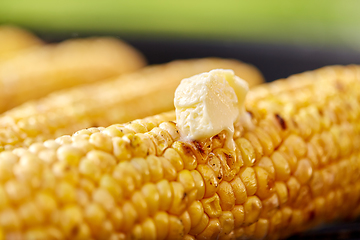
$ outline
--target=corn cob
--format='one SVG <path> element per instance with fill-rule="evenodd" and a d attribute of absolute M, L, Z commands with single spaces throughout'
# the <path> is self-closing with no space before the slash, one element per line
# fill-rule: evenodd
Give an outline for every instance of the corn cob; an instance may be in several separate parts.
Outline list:
<path fill-rule="evenodd" d="M 360 115 L 360 67 L 354 66 L 343 67 L 335 66 L 301 74 L 260 87 L 251 91 L 245 106 L 252 116 L 253 128 L 237 126 L 234 136 L 236 146 L 235 153 L 223 148 L 225 135 L 221 133 L 203 141 L 183 142 L 179 140 L 179 132 L 174 122 L 175 116 L 174 112 L 122 124 L 81 130 L 71 136 L 67 136 L 0 153 L 0 226 L 2 238 L 31 239 L 237 239 L 276 239 L 324 222 L 359 214 L 360 177 L 359 173 Z"/>
<path fill-rule="evenodd" d="M 29 32 L 19 28 L 13 26 L 5 25 L 0 25 L 0 62 L 11 57 L 26 49 L 33 47 L 42 45 L 43 44 L 42 40 L 41 40 Z"/>
<path fill-rule="evenodd" d="M 0 148 L 9 149 L 18 146 L 28 146 L 32 143 L 52 138 L 66 134 L 71 134 L 80 129 L 96 126 L 108 126 L 112 124 L 130 121 L 173 109 L 173 100 L 174 92 L 181 79 L 215 68 L 233 68 L 238 75 L 247 80 L 250 86 L 256 85 L 264 80 L 257 69 L 249 65 L 233 60 L 209 58 L 203 59 L 175 61 L 167 64 L 147 67 L 137 72 L 104 82 L 85 86 L 80 86 L 69 90 L 65 90 L 40 100 L 27 103 L 7 112 L 0 117 Z"/>
<path fill-rule="evenodd" d="M 119 40 L 111 38 L 91 38 L 87 39 L 78 39 L 68 40 L 59 44 L 47 45 L 30 49 L 7 60 L 0 64 L 0 113 L 31 99 L 36 99 L 44 96 L 55 90 L 71 87 L 80 84 L 88 83 L 119 75 L 120 74 L 136 70 L 144 66 L 144 59 L 135 49 Z"/>

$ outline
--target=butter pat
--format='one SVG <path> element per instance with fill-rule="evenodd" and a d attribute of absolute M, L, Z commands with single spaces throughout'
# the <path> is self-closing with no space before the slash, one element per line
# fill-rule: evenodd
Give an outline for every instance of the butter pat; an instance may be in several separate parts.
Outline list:
<path fill-rule="evenodd" d="M 176 110 L 176 117 L 177 125 L 180 130 L 181 136 L 187 140 L 198 140 L 211 137 L 226 129 L 228 137 L 232 139 L 234 131 L 234 123 L 239 119 L 241 115 L 245 114 L 244 101 L 249 88 L 247 82 L 236 76 L 232 70 L 215 69 L 207 73 L 204 73 L 182 80 L 175 93 L 174 103 Z"/>

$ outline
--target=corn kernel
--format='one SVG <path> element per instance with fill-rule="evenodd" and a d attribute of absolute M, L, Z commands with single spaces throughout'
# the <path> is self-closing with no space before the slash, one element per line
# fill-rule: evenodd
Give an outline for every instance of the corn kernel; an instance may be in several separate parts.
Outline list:
<path fill-rule="evenodd" d="M 250 196 L 255 194 L 257 190 L 257 182 L 255 172 L 253 168 L 249 167 L 245 167 L 240 171 L 239 175 L 246 188 L 247 194 Z"/>

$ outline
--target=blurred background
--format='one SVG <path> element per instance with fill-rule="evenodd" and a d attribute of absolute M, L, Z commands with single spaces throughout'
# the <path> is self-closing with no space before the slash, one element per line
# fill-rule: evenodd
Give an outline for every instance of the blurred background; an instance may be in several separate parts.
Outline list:
<path fill-rule="evenodd" d="M 110 35 L 124 39 L 142 51 L 151 63 L 159 63 L 181 58 L 216 56 L 234 58 L 257 65 L 269 81 L 287 76 L 291 74 L 331 64 L 341 64 L 360 63 L 360 1 L 312 0 L 292 1 L 280 0 L 266 1 L 262 0 L 248 1 L 234 1 L 228 0 L 218 1 L 208 0 L 188 1 L 143 0 L 125 1 L 105 1 L 85 0 L 72 1 L 68 0 L 56 1 L 34 0 L 36 1 L 15 0 L 0 2 L 0 24 L 14 24 L 31 30 L 47 41 L 52 42 L 77 37 Z"/>
<path fill-rule="evenodd" d="M 233 58 L 253 64 L 262 71 L 267 81 L 283 78 L 292 74 L 334 64 L 360 64 L 360 1 L 356 0 L 339 1 L 333 0 L 305 0 L 299 1 L 277 0 L 268 1 L 262 0 L 244 1 L 221 0 L 223 1 L 205 0 L 190 1 L 140 0 L 126 1 L 64 0 L 60 1 L 38 0 L 33 1 L 19 0 L 0 1 L 0 24 L 11 24 L 30 30 L 48 42 L 58 42 L 66 39 L 93 36 L 114 36 L 125 40 L 144 53 L 150 64 L 162 63 L 177 59 L 208 57 L 212 56 L 216 57 Z M 360 234 L 359 222 L 331 225 L 292 237 L 292 239 L 357 239 Z"/>

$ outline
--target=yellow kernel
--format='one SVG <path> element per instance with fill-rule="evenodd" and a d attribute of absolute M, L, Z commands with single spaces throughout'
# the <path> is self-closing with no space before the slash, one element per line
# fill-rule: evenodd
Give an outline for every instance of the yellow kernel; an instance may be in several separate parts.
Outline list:
<path fill-rule="evenodd" d="M 126 221 L 123 222 L 122 230 L 126 233 L 130 231 L 138 218 L 137 212 L 132 203 L 128 201 L 126 201 L 123 206 L 122 209 L 123 215 L 126 216 Z"/>
<path fill-rule="evenodd" d="M 137 212 L 138 218 L 141 223 L 148 215 L 148 207 L 146 202 L 141 192 L 135 192 L 132 196 L 131 200 Z"/>
<path fill-rule="evenodd" d="M 274 145 L 271 138 L 265 131 L 258 127 L 254 131 L 254 133 L 259 141 L 262 147 L 264 154 L 268 156 L 274 151 Z"/>
<path fill-rule="evenodd" d="M 71 233 L 77 232 L 80 227 L 80 226 L 83 221 L 83 217 L 80 208 L 74 205 L 70 205 L 61 210 L 61 219 L 60 223 L 63 230 L 66 236 L 71 236 Z"/>
<path fill-rule="evenodd" d="M 250 167 L 245 167 L 240 171 L 239 175 L 246 188 L 247 194 L 249 195 L 253 195 L 255 194 L 257 190 L 257 186 L 256 175 L 254 169 Z"/>
<path fill-rule="evenodd" d="M 52 165 L 52 169 L 53 175 L 57 177 L 58 178 L 68 181 L 69 183 L 76 184 L 79 180 L 79 176 L 78 169 L 74 166 L 72 166 L 65 162 L 56 162 Z"/>
<path fill-rule="evenodd" d="M 118 127 L 114 125 L 108 127 L 103 131 L 101 132 L 111 137 L 121 137 L 125 134 L 121 131 L 120 131 Z"/>
<path fill-rule="evenodd" d="M 256 158 L 256 160 L 254 161 L 261 159 L 261 158 L 264 154 L 263 149 L 258 139 L 254 133 L 247 132 L 246 134 L 245 132 L 244 138 L 248 140 L 251 144 L 251 146 L 253 146 L 255 152 Z"/>
<path fill-rule="evenodd" d="M 202 203 L 199 201 L 195 201 L 189 206 L 188 211 L 191 221 L 191 228 L 193 228 L 199 224 L 201 220 L 202 216 L 204 213 L 204 209 Z"/>
<path fill-rule="evenodd" d="M 32 228 L 27 230 L 24 234 L 24 238 L 27 239 L 45 240 L 48 240 L 49 238 L 49 237 L 47 233 L 46 229 L 37 227 L 38 228 Z"/>
<path fill-rule="evenodd" d="M 148 164 L 144 158 L 133 158 L 130 162 L 134 167 L 142 176 L 143 183 L 146 183 L 150 181 L 150 171 L 148 165 Z"/>
<path fill-rule="evenodd" d="M 264 239 L 266 236 L 268 232 L 269 226 L 269 221 L 266 219 L 260 218 L 256 225 L 256 229 L 255 229 L 253 237 L 255 237 L 257 239 Z"/>
<path fill-rule="evenodd" d="M 250 196 L 244 204 L 244 215 L 245 213 L 244 224 L 245 226 L 249 226 L 250 225 L 257 221 L 258 221 L 262 208 L 262 204 L 260 199 L 258 197 L 254 196 Z"/>
<path fill-rule="evenodd" d="M 19 216 L 23 223 L 24 224 L 28 227 L 34 226 L 37 225 L 41 225 L 41 224 L 44 220 L 44 215 L 38 210 L 40 210 L 37 206 L 37 205 L 31 202 L 28 202 L 23 204 L 19 207 L 18 212 Z"/>
<path fill-rule="evenodd" d="M 169 210 L 172 203 L 173 196 L 172 195 L 172 191 L 171 187 L 169 183 L 166 179 L 164 179 L 162 180 L 156 184 L 159 195 L 159 208 L 161 211 L 165 211 Z"/>
<path fill-rule="evenodd" d="M 119 231 L 123 228 L 122 227 L 124 220 L 124 215 L 122 211 L 119 207 L 115 207 L 111 212 L 109 218 L 113 224 L 114 229 L 115 231 Z"/>
<path fill-rule="evenodd" d="M 135 172 L 134 168 L 129 162 L 125 161 L 118 164 L 114 170 L 113 175 L 114 179 L 116 179 L 120 185 L 123 191 L 124 197 L 129 197 L 140 184 L 141 180 L 140 175 L 137 175 L 133 173 Z"/>
<path fill-rule="evenodd" d="M 290 177 L 290 178 L 286 183 L 288 190 L 288 203 L 292 203 L 296 198 L 298 193 L 301 186 L 299 182 L 297 181 L 295 177 Z"/>
<path fill-rule="evenodd" d="M 129 141 L 119 137 L 114 137 L 113 139 L 112 137 L 113 147 L 113 152 L 115 157 L 120 161 L 130 159 L 131 157 L 130 143 Z"/>
<path fill-rule="evenodd" d="M 188 202 L 188 198 L 185 192 L 185 190 L 182 184 L 177 182 L 170 182 L 171 189 L 173 198 L 172 197 L 172 202 L 169 211 L 170 214 L 178 215 L 182 214 L 185 210 Z"/>
<path fill-rule="evenodd" d="M 4 188 L 2 187 L 4 186 L 0 186 L 0 212 L 3 208 L 4 209 L 8 206 L 9 202 L 9 201 Z"/>
<path fill-rule="evenodd" d="M 292 153 L 294 153 L 297 158 L 299 158 L 304 157 L 307 151 L 307 147 L 306 144 L 303 139 L 299 136 L 292 134 L 285 139 L 280 148 L 281 151 L 283 148 L 286 149 Z"/>
<path fill-rule="evenodd" d="M 209 222 L 209 218 L 207 214 L 203 214 L 201 215 L 201 219 L 199 223 L 200 224 L 198 224 L 194 227 L 192 227 L 189 233 L 189 234 L 194 235 L 196 235 L 202 232 L 207 226 Z"/>
<path fill-rule="evenodd" d="M 141 190 L 143 196 L 146 202 L 147 203 L 149 216 L 152 216 L 158 211 L 159 207 L 160 200 L 160 196 L 157 189 L 155 184 L 149 183 L 148 183 L 144 185 Z"/>
<path fill-rule="evenodd" d="M 156 236 L 156 227 L 154 221 L 150 218 L 148 218 L 141 224 L 143 237 L 142 239 L 147 239 L 151 240 L 152 239 L 157 239 Z"/>
<path fill-rule="evenodd" d="M 219 218 L 220 225 L 222 230 L 221 233 L 222 235 L 226 235 L 230 234 L 231 231 L 234 230 L 234 217 L 232 213 L 233 212 L 227 211 L 223 211 L 221 216 Z"/>
<path fill-rule="evenodd" d="M 169 217 L 167 213 L 165 212 L 157 212 L 154 217 L 154 222 L 156 229 L 156 233 L 157 239 L 162 240 L 166 238 L 168 234 L 169 226 Z"/>
<path fill-rule="evenodd" d="M 99 132 L 97 133 L 93 133 L 90 137 L 89 142 L 94 145 L 97 149 L 107 152 L 111 153 L 113 149 L 112 138 L 107 135 Z"/>
<path fill-rule="evenodd" d="M 0 212 L 0 222 L 1 228 L 5 231 L 13 231 L 20 230 L 22 222 L 21 222 L 20 218 L 16 212 L 12 209 L 6 209 Z"/>
<path fill-rule="evenodd" d="M 213 194 L 217 191 L 219 185 L 218 180 L 213 170 L 207 165 L 203 164 L 199 164 L 197 167 L 197 169 L 201 175 L 204 180 L 205 186 L 205 193 L 204 197 L 207 198 L 214 195 Z"/>
<path fill-rule="evenodd" d="M 186 210 L 180 217 L 180 219 L 184 227 L 184 234 L 188 234 L 191 228 L 191 219 L 189 214 Z"/>
<path fill-rule="evenodd" d="M 131 231 L 130 239 L 139 240 L 143 239 L 144 235 L 143 237 L 142 229 L 140 224 L 136 224 L 138 225 L 135 225 L 133 229 Z"/>
<path fill-rule="evenodd" d="M 256 194 L 260 199 L 264 199 L 270 196 L 272 193 L 274 189 L 274 181 L 269 175 L 267 171 L 266 171 L 262 168 L 256 166 L 254 168 L 256 175 L 258 186 L 256 193 Z"/>
<path fill-rule="evenodd" d="M 91 203 L 85 207 L 84 212 L 84 216 L 87 222 L 90 226 L 92 226 L 93 233 L 95 233 L 97 231 L 96 227 L 101 225 L 102 223 L 106 218 L 106 213 L 102 207 L 99 204 L 95 203 Z"/>
<path fill-rule="evenodd" d="M 73 166 L 77 166 L 80 161 L 81 157 L 83 156 L 83 152 L 81 150 L 69 145 L 63 145 L 57 149 L 57 156 L 60 161 L 63 161 Z"/>
<path fill-rule="evenodd" d="M 262 201 L 262 208 L 261 217 L 268 219 L 273 216 L 276 211 L 279 207 L 279 200 L 277 194 L 273 194 L 273 195 L 266 199 Z"/>
<path fill-rule="evenodd" d="M 220 200 L 220 204 L 223 211 L 229 211 L 234 207 L 235 203 L 235 196 L 234 191 L 230 183 L 225 181 L 224 181 L 220 183 L 217 193 L 219 196 Z"/>
<path fill-rule="evenodd" d="M 100 188 L 98 189 L 97 189 L 93 192 L 92 197 L 93 201 L 99 204 L 106 210 L 109 212 L 111 212 L 111 211 L 115 205 L 115 202 L 113 196 L 105 189 Z"/>
<path fill-rule="evenodd" d="M 273 163 L 275 170 L 275 177 L 277 181 L 283 181 L 287 180 L 290 176 L 291 171 L 290 168 L 289 164 L 283 156 L 278 152 L 274 152 L 271 156 L 271 159 Z"/>
<path fill-rule="evenodd" d="M 220 225 L 219 219 L 215 218 L 211 218 L 207 226 L 204 231 L 197 235 L 197 239 L 217 239 L 219 235 L 221 230 L 221 226 Z"/>
<path fill-rule="evenodd" d="M 180 172 L 179 173 L 177 178 L 177 182 L 179 182 L 183 185 L 185 192 L 186 195 L 188 199 L 188 206 L 195 200 L 197 195 L 197 191 L 194 179 L 190 171 L 188 170 L 183 170 Z"/>
<path fill-rule="evenodd" d="M 236 176 L 230 183 L 231 185 L 232 186 L 235 197 L 235 204 L 237 205 L 242 204 L 246 201 L 247 197 L 247 193 L 246 188 L 244 184 L 240 178 L 240 177 Z"/>
<path fill-rule="evenodd" d="M 280 205 L 284 205 L 287 202 L 288 198 L 288 192 L 286 184 L 283 182 L 275 182 L 275 190 L 279 198 L 279 201 Z"/>
<path fill-rule="evenodd" d="M 197 170 L 192 170 L 191 173 L 193 177 L 195 183 L 196 191 L 197 189 L 196 199 L 199 200 L 203 198 L 205 194 L 205 185 L 204 180 L 201 175 Z"/>
<path fill-rule="evenodd" d="M 183 224 L 179 218 L 175 216 L 170 215 L 169 218 L 169 227 L 167 239 L 176 240 L 182 240 L 185 235 L 185 229 Z"/>
<path fill-rule="evenodd" d="M 294 173 L 294 175 L 298 180 L 301 184 L 306 184 L 311 178 L 313 171 L 312 165 L 308 159 L 301 159 L 298 163 L 298 165 Z"/>
<path fill-rule="evenodd" d="M 58 200 L 62 203 L 70 203 L 75 202 L 76 198 L 75 189 L 73 185 L 65 181 L 61 181 L 57 186 L 55 190 L 56 191 L 57 199 Z"/>
<path fill-rule="evenodd" d="M 235 142 L 240 150 L 241 151 L 241 155 L 244 162 L 245 166 L 249 166 L 249 167 L 253 166 L 256 160 L 255 150 L 254 149 L 250 142 L 247 139 L 243 138 L 239 138 L 235 140 Z"/>
<path fill-rule="evenodd" d="M 220 204 L 220 199 L 218 195 L 216 194 L 215 193 L 212 197 L 203 199 L 201 201 L 202 204 L 205 212 L 210 218 L 213 218 L 220 217 L 222 213 L 222 210 Z"/>
<path fill-rule="evenodd" d="M 111 176 L 107 174 L 105 175 L 103 175 L 100 180 L 100 187 L 105 189 L 113 196 L 115 201 L 117 202 L 121 202 L 123 199 L 123 195 L 122 190 L 120 186 L 116 180 Z"/>
<path fill-rule="evenodd" d="M 163 179 L 164 174 L 161 161 L 158 157 L 151 155 L 147 157 L 146 160 L 148 164 L 151 180 L 153 182 L 157 182 Z"/>
<path fill-rule="evenodd" d="M 244 238 L 247 239 L 245 238 L 250 238 L 254 236 L 256 228 L 256 226 L 257 222 L 254 223 L 248 226 L 244 227 Z"/>
<path fill-rule="evenodd" d="M 172 181 L 176 179 L 177 172 L 175 167 L 172 165 L 170 161 L 163 157 L 159 157 L 160 161 L 161 161 L 164 174 L 164 179 L 167 179 L 168 181 Z"/>
<path fill-rule="evenodd" d="M 177 152 L 177 151 L 172 148 L 167 148 L 169 149 L 166 149 L 163 155 L 171 164 L 175 168 L 177 172 L 182 171 L 180 170 L 184 169 L 184 165 L 183 161 L 180 156 Z"/>
<path fill-rule="evenodd" d="M 256 166 L 260 167 L 267 171 L 271 179 L 275 180 L 275 170 L 274 165 L 271 160 L 270 158 L 265 156 L 266 157 L 262 157 L 256 164 Z"/>

